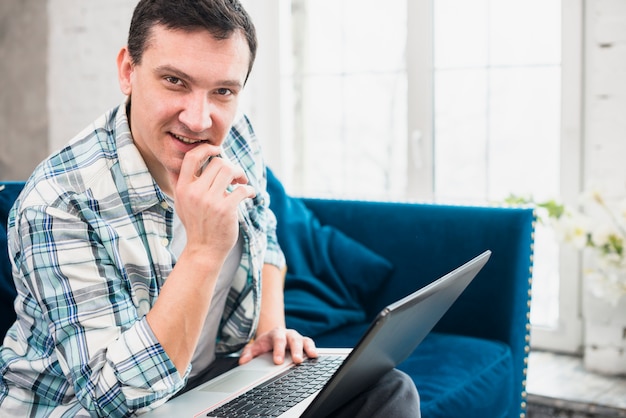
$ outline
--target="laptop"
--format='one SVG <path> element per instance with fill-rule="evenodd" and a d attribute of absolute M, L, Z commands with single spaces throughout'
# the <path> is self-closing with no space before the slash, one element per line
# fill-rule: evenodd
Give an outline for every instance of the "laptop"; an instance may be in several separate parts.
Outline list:
<path fill-rule="evenodd" d="M 487 250 L 456 269 L 417 291 L 385 307 L 377 316 L 354 348 L 318 348 L 318 359 L 308 359 L 296 366 L 287 355 L 282 365 L 274 365 L 270 352 L 258 357 L 244 365 L 238 366 L 212 379 L 169 401 L 146 415 L 150 417 L 229 417 L 245 415 L 240 411 L 251 410 L 264 417 L 317 417 L 326 416 L 369 387 L 386 373 L 406 359 L 428 334 L 488 261 L 491 252 Z M 285 383 L 312 384 L 311 388 L 283 388 Z M 247 406 L 236 403 L 243 399 L 249 399 Z M 315 374 L 312 378 L 305 374 L 313 370 Z M 268 402 L 262 399 L 266 396 L 272 397 Z M 316 371 L 318 367 L 325 370 Z M 300 400 L 296 395 L 305 398 Z"/>

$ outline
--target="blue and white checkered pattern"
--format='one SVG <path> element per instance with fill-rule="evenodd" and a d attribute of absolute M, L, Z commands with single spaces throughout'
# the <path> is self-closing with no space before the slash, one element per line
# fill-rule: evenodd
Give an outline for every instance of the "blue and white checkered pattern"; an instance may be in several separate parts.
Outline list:
<path fill-rule="evenodd" d="M 132 139 L 123 103 L 107 113 L 60 150 L 38 166 L 16 202 L 9 219 L 9 251 L 18 294 L 16 305 L 18 319 L 9 331 L 0 352 L 0 406 L 3 414 L 23 416 L 88 416 L 90 412 L 108 416 L 124 416 L 160 405 L 180 389 L 189 370 L 181 377 L 144 319 L 155 302 L 176 261 L 169 248 L 172 228 L 172 209 L 151 176 Z M 260 301 L 260 274 L 264 263 L 284 267 L 284 257 L 277 243 L 275 232 L 276 219 L 268 208 L 269 198 L 265 190 L 265 171 L 260 148 L 248 119 L 242 115 L 237 120 L 224 143 L 222 155 L 245 169 L 249 182 L 257 191 L 257 197 L 241 202 L 239 218 L 244 241 L 243 256 L 229 295 L 218 335 L 216 351 L 220 353 L 236 352 L 252 338 L 257 325 Z"/>

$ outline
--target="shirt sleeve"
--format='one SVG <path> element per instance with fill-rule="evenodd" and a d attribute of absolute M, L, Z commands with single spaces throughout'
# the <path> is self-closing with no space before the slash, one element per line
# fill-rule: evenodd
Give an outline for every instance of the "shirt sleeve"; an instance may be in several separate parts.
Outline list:
<path fill-rule="evenodd" d="M 120 264 L 118 236 L 111 225 L 103 221 L 93 209 L 78 199 L 69 202 L 62 208 L 45 206 L 25 209 L 17 218 L 19 237 L 13 237 L 19 247 L 14 250 L 17 270 L 26 292 L 24 305 L 33 322 L 31 344 L 40 346 L 35 351 L 43 364 L 51 364 L 52 371 L 42 367 L 32 386 L 46 392 L 46 396 L 60 399 L 75 396 L 84 409 L 97 416 L 122 416 L 141 409 L 151 408 L 162 403 L 183 387 L 189 368 L 182 377 L 152 332 L 144 316 L 140 316 L 133 300 L 133 290 L 127 279 L 133 267 Z M 32 367 L 37 367 L 37 362 L 32 362 Z"/>
<path fill-rule="evenodd" d="M 239 114 L 231 130 L 231 140 L 228 145 L 230 152 L 244 169 L 250 182 L 257 192 L 257 196 L 253 200 L 253 206 L 248 210 L 252 219 L 264 219 L 259 227 L 263 229 L 266 236 L 266 249 L 264 259 L 264 264 L 272 264 L 282 270 L 285 266 L 285 258 L 278 242 L 276 233 L 277 221 L 275 215 L 270 208 L 270 197 L 267 191 L 267 184 L 266 167 L 261 145 L 247 116 Z"/>
<path fill-rule="evenodd" d="M 268 205 L 267 210 L 267 249 L 264 262 L 267 264 L 271 264 L 277 267 L 281 270 L 285 267 L 286 264 L 285 257 L 279 245 L 276 232 L 277 222 L 275 215 Z M 265 199 L 269 206 L 269 194 L 266 199 Z"/>

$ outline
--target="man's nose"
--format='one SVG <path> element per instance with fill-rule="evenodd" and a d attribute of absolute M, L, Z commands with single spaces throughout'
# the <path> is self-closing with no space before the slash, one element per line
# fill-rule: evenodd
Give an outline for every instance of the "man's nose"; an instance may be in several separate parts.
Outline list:
<path fill-rule="evenodd" d="M 184 124 L 188 129 L 194 132 L 201 132 L 212 127 L 212 105 L 207 96 L 203 94 L 199 94 L 192 97 L 186 102 L 184 110 L 180 113 L 179 118 L 180 122 Z"/>

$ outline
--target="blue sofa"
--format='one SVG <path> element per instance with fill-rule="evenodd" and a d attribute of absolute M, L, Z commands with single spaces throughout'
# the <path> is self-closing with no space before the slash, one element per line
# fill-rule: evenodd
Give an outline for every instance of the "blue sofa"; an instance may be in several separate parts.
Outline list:
<path fill-rule="evenodd" d="M 298 198 L 288 195 L 279 180 L 268 170 L 268 187 L 272 207 L 278 218 L 278 239 L 286 254 L 288 268 L 285 280 L 285 304 L 287 325 L 315 338 L 317 346 L 350 347 L 356 343 L 375 314 L 386 305 L 429 283 L 487 249 L 492 251 L 491 259 L 427 338 L 399 368 L 410 374 L 420 392 L 423 417 L 471 418 L 524 417 L 526 408 L 526 371 L 529 348 L 529 311 L 535 215 L 531 208 L 470 207 L 427 204 Z M 7 211 L 24 183 L 6 181 L 0 195 L 0 282 L 1 290 L 0 337 L 4 335 L 15 318 L 11 304 L 15 295 L 5 248 Z"/>

